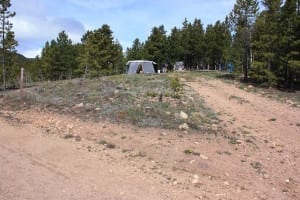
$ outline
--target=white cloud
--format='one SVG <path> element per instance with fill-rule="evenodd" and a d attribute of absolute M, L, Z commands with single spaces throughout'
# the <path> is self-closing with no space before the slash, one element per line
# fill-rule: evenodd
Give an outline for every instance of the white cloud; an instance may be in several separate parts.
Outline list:
<path fill-rule="evenodd" d="M 111 29 L 114 33 L 114 37 L 119 40 L 124 49 L 129 46 L 131 46 L 134 39 L 138 38 L 142 41 L 146 40 L 154 26 L 164 25 L 169 34 L 171 28 L 175 27 L 181 27 L 185 16 L 190 22 L 196 18 L 201 19 L 204 27 L 210 23 L 214 23 L 218 20 L 223 20 L 233 7 L 235 0 L 153 0 L 62 0 L 26 0 L 26 2 L 19 0 L 12 0 L 12 10 L 18 14 L 13 19 L 14 30 L 16 34 L 16 38 L 19 42 L 18 52 L 28 55 L 32 55 L 44 46 L 45 42 L 56 38 L 60 31 L 65 30 L 73 42 L 79 42 L 82 36 L 86 30 L 93 30 L 98 28 L 105 24 L 110 25 Z"/>
<path fill-rule="evenodd" d="M 25 57 L 30 58 L 35 58 L 36 56 L 40 56 L 42 51 L 42 48 L 39 48 L 35 49 L 31 49 L 23 51 L 23 53 L 22 53 Z"/>

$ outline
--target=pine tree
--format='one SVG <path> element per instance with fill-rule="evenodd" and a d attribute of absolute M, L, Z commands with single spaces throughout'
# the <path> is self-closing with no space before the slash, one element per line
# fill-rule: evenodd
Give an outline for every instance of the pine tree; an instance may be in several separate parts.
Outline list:
<path fill-rule="evenodd" d="M 160 66 L 165 63 L 167 62 L 168 58 L 167 51 L 166 53 L 167 45 L 167 39 L 166 32 L 163 25 L 161 25 L 161 26 L 153 28 L 151 34 L 145 43 L 144 49 L 145 55 L 145 59 L 154 61 Z"/>
<path fill-rule="evenodd" d="M 241 45 L 240 44 L 241 49 L 243 52 L 243 59 L 242 59 L 244 75 L 244 81 L 248 81 L 248 69 L 250 68 L 251 64 L 251 51 L 252 39 L 251 34 L 253 30 L 253 26 L 255 22 L 256 18 L 258 14 L 258 1 L 256 0 L 237 0 L 231 13 L 230 12 L 230 17 L 231 23 L 235 32 L 235 42 L 239 42 Z"/>
<path fill-rule="evenodd" d="M 122 49 L 119 43 L 114 41 L 112 34 L 113 33 L 108 25 L 104 24 L 101 28 L 93 31 L 89 31 L 84 35 L 82 39 L 83 49 L 83 53 L 80 59 L 81 64 L 81 68 L 84 72 L 85 75 L 89 74 L 90 76 L 95 77 L 103 75 L 109 75 L 114 73 L 113 69 L 117 63 L 115 56 L 117 55 L 118 58 L 123 58 L 123 54 L 121 53 Z M 118 59 L 118 63 L 123 62 Z"/>
<path fill-rule="evenodd" d="M 284 73 L 285 87 L 292 89 L 294 88 L 294 82 L 296 81 L 296 77 L 300 75 L 300 54 L 299 50 L 300 44 L 300 35 L 299 2 L 296 0 L 286 0 L 282 9 L 281 22 L 281 31 L 280 44 L 281 52 L 280 57 L 282 62 Z"/>
<path fill-rule="evenodd" d="M 6 51 L 10 49 L 12 47 L 10 47 L 5 43 L 6 35 L 7 33 L 11 32 L 12 27 L 12 23 L 8 20 L 13 17 L 14 17 L 16 13 L 8 10 L 9 9 L 11 5 L 10 0 L 1 0 L 0 3 L 0 14 L 1 28 L 0 32 L 2 37 L 1 46 L 2 44 L 2 68 L 3 88 L 5 91 L 6 87 L 6 79 L 5 58 Z"/>
<path fill-rule="evenodd" d="M 5 52 L 5 58 L 6 70 L 5 68 L 6 74 L 6 79 L 9 79 L 5 82 L 9 82 L 16 86 L 19 78 L 18 75 L 20 70 L 20 66 L 17 65 L 16 60 L 16 47 L 18 44 L 19 43 L 15 40 L 15 36 L 14 32 L 10 31 L 6 34 L 5 41 L 5 43 L 7 48 Z"/>
<path fill-rule="evenodd" d="M 126 53 L 126 58 L 129 60 L 140 60 L 144 59 L 143 50 L 144 46 L 143 42 L 142 44 L 138 38 L 136 38 L 133 42 L 132 46 L 131 48 L 127 48 Z"/>

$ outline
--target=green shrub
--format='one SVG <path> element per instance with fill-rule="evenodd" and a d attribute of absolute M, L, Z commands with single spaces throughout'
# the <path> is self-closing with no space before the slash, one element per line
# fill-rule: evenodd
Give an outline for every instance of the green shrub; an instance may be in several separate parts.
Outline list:
<path fill-rule="evenodd" d="M 171 85 L 170 83 L 171 89 L 175 92 L 179 92 L 181 90 L 182 86 L 182 84 L 180 82 L 179 78 L 177 77 L 171 79 Z"/>
<path fill-rule="evenodd" d="M 277 79 L 275 75 L 269 70 L 265 67 L 263 63 L 254 62 L 252 67 L 250 71 L 249 72 L 250 80 L 256 84 L 264 85 L 267 86 L 271 86 L 275 84 L 276 84 Z"/>

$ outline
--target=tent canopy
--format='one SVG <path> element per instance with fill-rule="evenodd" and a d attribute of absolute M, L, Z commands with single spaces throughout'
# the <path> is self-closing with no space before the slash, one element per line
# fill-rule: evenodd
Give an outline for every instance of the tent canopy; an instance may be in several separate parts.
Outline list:
<path fill-rule="evenodd" d="M 132 61 L 128 61 L 126 65 L 127 65 L 127 74 L 138 74 L 141 69 L 143 73 L 155 73 L 154 66 L 152 65 L 156 64 L 155 62 L 146 60 L 136 60 Z"/>

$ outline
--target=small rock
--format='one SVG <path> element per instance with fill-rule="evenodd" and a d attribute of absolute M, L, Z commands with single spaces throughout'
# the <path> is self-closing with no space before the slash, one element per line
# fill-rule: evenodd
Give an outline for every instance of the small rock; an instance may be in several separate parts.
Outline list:
<path fill-rule="evenodd" d="M 251 89 L 253 88 L 253 85 L 248 85 L 248 88 Z"/>
<path fill-rule="evenodd" d="M 149 112 L 153 111 L 154 110 L 153 107 L 145 107 L 144 109 L 146 113 Z"/>
<path fill-rule="evenodd" d="M 72 124 L 68 124 L 67 127 L 69 129 L 73 129 L 74 125 Z"/>
<path fill-rule="evenodd" d="M 287 184 L 291 183 L 290 182 L 290 179 L 286 179 L 285 182 Z"/>
<path fill-rule="evenodd" d="M 172 115 L 170 114 L 172 113 L 167 111 L 166 114 L 168 115 Z"/>
<path fill-rule="evenodd" d="M 188 97 L 189 100 L 193 102 L 194 102 L 194 98 L 190 96 L 191 97 Z"/>
<path fill-rule="evenodd" d="M 240 140 L 236 140 L 236 144 L 241 144 L 244 143 Z"/>
<path fill-rule="evenodd" d="M 212 124 L 212 130 L 217 131 L 218 129 L 218 125 L 216 124 Z"/>
<path fill-rule="evenodd" d="M 188 130 L 189 128 L 188 124 L 186 123 L 182 123 L 184 124 L 179 125 L 179 129 L 182 130 Z"/>
<path fill-rule="evenodd" d="M 80 104 L 77 104 L 76 103 L 75 108 L 80 108 L 84 107 L 84 104 L 82 103 L 78 103 Z"/>
<path fill-rule="evenodd" d="M 163 136 L 167 136 L 167 133 L 163 132 L 159 135 Z"/>
<path fill-rule="evenodd" d="M 199 176 L 195 174 L 194 173 L 192 183 L 195 184 L 199 183 Z"/>
<path fill-rule="evenodd" d="M 200 158 L 204 160 L 208 160 L 208 157 L 204 155 L 202 155 L 201 153 Z"/>
<path fill-rule="evenodd" d="M 191 159 L 190 164 L 193 164 L 195 161 L 196 160 L 192 160 Z"/>
<path fill-rule="evenodd" d="M 193 177 L 195 179 L 199 179 L 199 176 L 196 174 L 194 174 Z"/>
<path fill-rule="evenodd" d="M 188 119 L 188 116 L 185 112 L 181 111 L 180 114 L 180 118 L 183 119 Z"/>
<path fill-rule="evenodd" d="M 195 184 L 199 183 L 199 180 L 198 179 L 194 179 L 193 178 L 192 183 Z"/>
<path fill-rule="evenodd" d="M 102 109 L 99 108 L 95 108 L 95 111 L 100 111 Z"/>
<path fill-rule="evenodd" d="M 229 186 L 229 182 L 227 181 L 223 182 L 224 185 Z"/>

